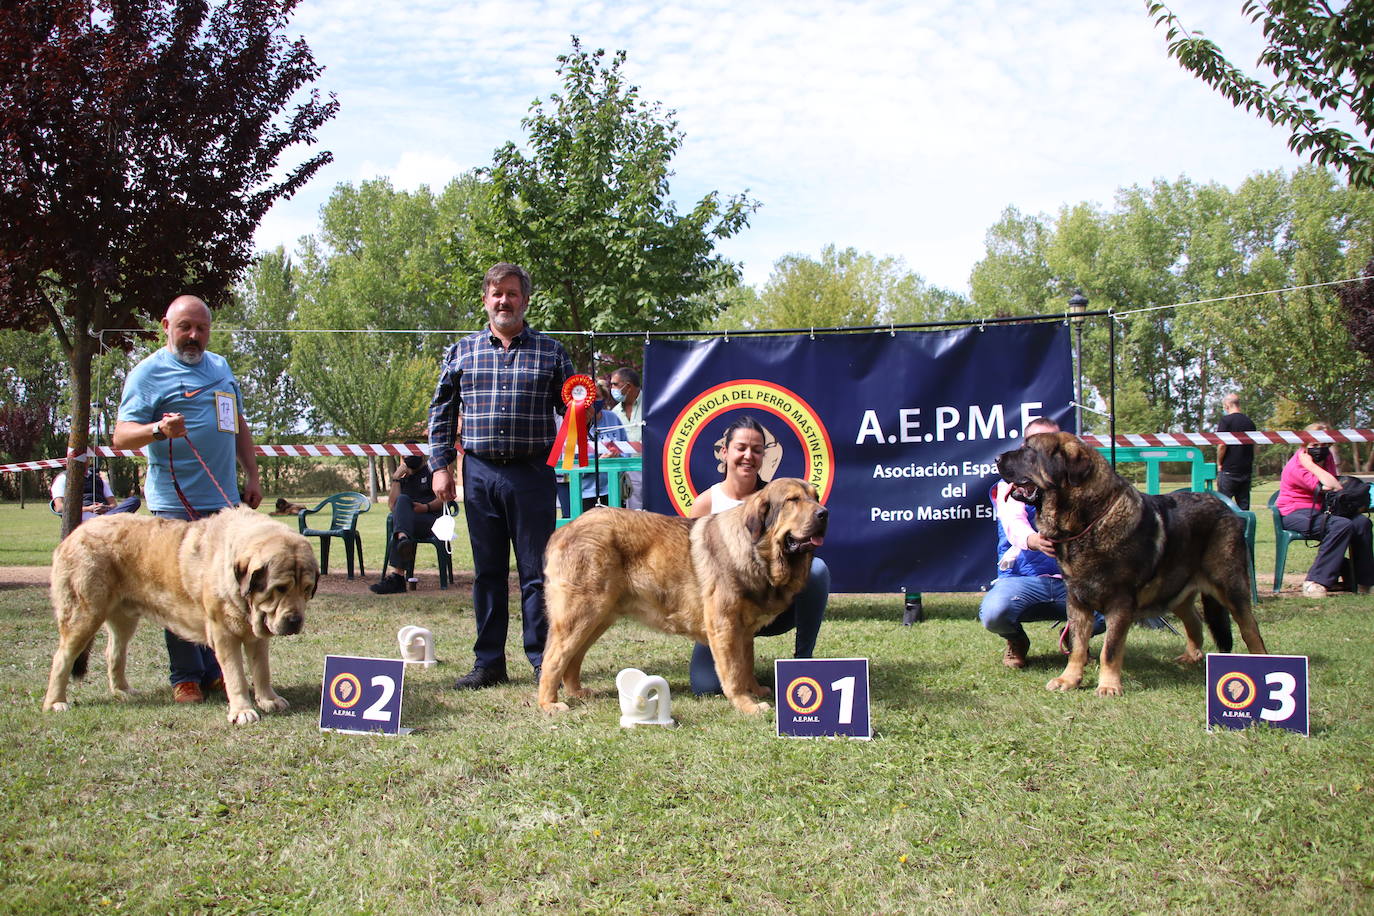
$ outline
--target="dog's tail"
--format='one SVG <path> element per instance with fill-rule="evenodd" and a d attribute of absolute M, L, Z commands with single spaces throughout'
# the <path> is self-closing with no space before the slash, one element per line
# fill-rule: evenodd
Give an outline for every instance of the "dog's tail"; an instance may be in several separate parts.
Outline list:
<path fill-rule="evenodd" d="M 1231 653 L 1233 645 L 1233 637 L 1231 629 L 1231 619 L 1224 606 L 1219 600 L 1209 595 L 1202 595 L 1203 617 L 1219 653 Z"/>
<path fill-rule="evenodd" d="M 82 649 L 75 659 L 72 667 L 71 676 L 78 679 L 82 678 L 87 674 L 89 659 L 94 641 L 94 637 L 91 638 Z"/>

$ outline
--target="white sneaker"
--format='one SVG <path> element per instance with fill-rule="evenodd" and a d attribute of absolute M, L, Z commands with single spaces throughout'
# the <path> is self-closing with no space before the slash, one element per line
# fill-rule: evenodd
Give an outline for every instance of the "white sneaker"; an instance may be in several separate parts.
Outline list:
<path fill-rule="evenodd" d="M 1302 596 L 1310 598 L 1324 598 L 1328 595 L 1326 587 L 1318 583 L 1309 580 L 1304 582 L 1302 588 Z"/>

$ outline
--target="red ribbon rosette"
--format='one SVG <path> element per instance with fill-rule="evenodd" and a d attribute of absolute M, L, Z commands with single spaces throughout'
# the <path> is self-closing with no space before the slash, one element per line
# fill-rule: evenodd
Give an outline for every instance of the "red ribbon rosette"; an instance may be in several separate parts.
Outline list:
<path fill-rule="evenodd" d="M 575 459 L 577 466 L 584 467 L 588 465 L 588 418 L 596 391 L 595 382 L 588 374 L 578 374 L 567 379 L 562 388 L 562 397 L 567 407 L 547 462 L 551 467 L 573 468 Z"/>

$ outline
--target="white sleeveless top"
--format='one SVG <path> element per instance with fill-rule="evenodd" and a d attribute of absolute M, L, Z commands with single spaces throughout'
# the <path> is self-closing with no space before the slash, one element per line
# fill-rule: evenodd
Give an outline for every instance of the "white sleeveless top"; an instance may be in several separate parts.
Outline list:
<path fill-rule="evenodd" d="M 711 496 L 711 514 L 717 514 L 742 504 L 743 500 L 737 500 L 725 494 L 723 490 L 723 481 L 715 483 L 708 491 Z"/>

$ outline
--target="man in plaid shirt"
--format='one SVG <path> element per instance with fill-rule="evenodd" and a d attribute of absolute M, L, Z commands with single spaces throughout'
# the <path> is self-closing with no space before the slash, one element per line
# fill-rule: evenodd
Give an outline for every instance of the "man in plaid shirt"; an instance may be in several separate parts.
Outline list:
<path fill-rule="evenodd" d="M 573 373 L 572 361 L 559 342 L 526 326 L 524 319 L 532 287 L 528 273 L 516 264 L 496 263 L 483 278 L 483 303 L 490 325 L 446 348 L 429 415 L 430 464 L 434 494 L 445 501 L 455 498 L 456 489 L 451 468 L 462 436 L 465 511 L 475 566 L 473 597 L 477 630 L 474 668 L 455 683 L 455 689 L 479 689 L 507 682 L 505 647 L 509 625 L 508 586 L 510 550 L 514 548 L 520 585 L 524 649 L 538 683 L 547 628 L 542 577 L 543 552 L 555 527 L 556 488 L 554 471 L 547 461 L 556 433 L 556 413 L 563 413 L 562 385 Z"/>

